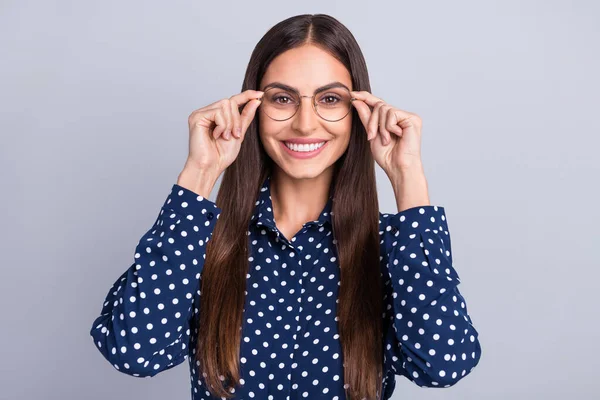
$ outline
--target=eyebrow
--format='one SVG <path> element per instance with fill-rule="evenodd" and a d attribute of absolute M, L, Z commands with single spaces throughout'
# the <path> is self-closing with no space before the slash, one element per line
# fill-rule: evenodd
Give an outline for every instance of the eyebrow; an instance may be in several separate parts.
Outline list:
<path fill-rule="evenodd" d="M 280 82 L 272 82 L 264 87 L 261 91 L 264 91 L 269 88 L 273 87 L 278 88 L 289 91 L 299 94 L 299 90 L 298 89 Z M 348 87 L 341 82 L 335 81 L 320 87 L 315 90 L 313 94 L 326 90 L 338 87 L 342 87 L 350 91 Z"/>

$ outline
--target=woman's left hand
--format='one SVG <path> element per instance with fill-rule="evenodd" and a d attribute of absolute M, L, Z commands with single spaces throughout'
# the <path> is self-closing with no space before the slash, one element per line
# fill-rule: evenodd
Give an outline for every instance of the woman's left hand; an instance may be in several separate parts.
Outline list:
<path fill-rule="evenodd" d="M 352 96 L 358 99 L 352 102 L 362 122 L 366 129 L 373 156 L 376 161 L 388 176 L 407 170 L 417 168 L 422 169 L 420 146 L 422 121 L 418 115 L 395 108 L 366 91 L 351 91 Z"/>

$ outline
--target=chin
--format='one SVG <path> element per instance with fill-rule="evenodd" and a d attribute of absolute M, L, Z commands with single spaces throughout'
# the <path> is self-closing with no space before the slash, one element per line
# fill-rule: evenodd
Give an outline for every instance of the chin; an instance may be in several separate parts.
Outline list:
<path fill-rule="evenodd" d="M 316 178 L 330 170 L 333 166 L 328 163 L 329 160 L 324 161 L 320 160 L 290 160 L 285 157 L 278 157 L 275 162 L 280 170 L 293 179 L 311 179 Z"/>
<path fill-rule="evenodd" d="M 298 168 L 281 168 L 287 175 L 294 179 L 311 179 L 316 178 L 324 172 L 324 168 L 304 168 L 306 169 Z"/>

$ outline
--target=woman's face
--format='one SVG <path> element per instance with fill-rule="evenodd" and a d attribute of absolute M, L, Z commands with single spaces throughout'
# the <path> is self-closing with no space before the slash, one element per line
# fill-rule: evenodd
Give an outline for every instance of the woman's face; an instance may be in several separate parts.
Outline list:
<path fill-rule="evenodd" d="M 294 116 L 284 121 L 277 121 L 270 118 L 260 109 L 258 110 L 259 126 L 259 136 L 267 153 L 286 174 L 297 179 L 313 178 L 330 169 L 348 147 L 352 122 L 352 112 L 348 113 L 344 118 L 335 122 L 330 122 L 318 116 L 313 108 L 312 99 L 305 97 L 300 100 L 301 105 Z M 334 82 L 339 82 L 346 86 L 349 90 L 353 90 L 351 76 L 343 64 L 326 52 L 311 44 L 286 51 L 275 58 L 268 67 L 259 86 L 259 90 L 275 82 L 296 88 L 300 95 L 313 96 L 316 89 Z M 326 142 L 324 146 L 314 152 L 298 152 L 285 146 L 292 141 L 307 140 L 319 142 Z M 303 150 L 297 146 L 295 150 Z"/>

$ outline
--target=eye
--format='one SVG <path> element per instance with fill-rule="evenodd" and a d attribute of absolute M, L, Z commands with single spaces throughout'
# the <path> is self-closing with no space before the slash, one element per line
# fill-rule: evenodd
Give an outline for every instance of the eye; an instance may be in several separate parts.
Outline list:
<path fill-rule="evenodd" d="M 289 97 L 285 95 L 278 95 L 273 98 L 273 101 L 280 104 L 289 104 L 294 101 Z M 286 99 L 290 101 L 279 102 L 280 99 Z"/>
<path fill-rule="evenodd" d="M 330 105 L 335 104 L 341 100 L 339 97 L 339 96 L 332 94 L 327 94 L 320 99 L 325 101 L 323 102 L 327 105 Z"/>

